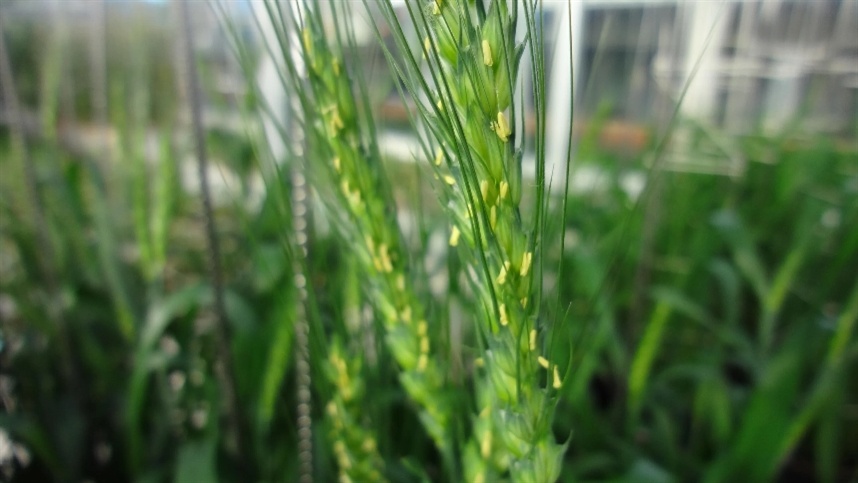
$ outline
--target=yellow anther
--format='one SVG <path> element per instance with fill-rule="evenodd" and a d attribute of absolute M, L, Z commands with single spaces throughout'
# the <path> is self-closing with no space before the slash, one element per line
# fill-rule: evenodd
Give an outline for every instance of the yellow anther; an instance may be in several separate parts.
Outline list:
<path fill-rule="evenodd" d="M 480 183 L 480 190 L 483 201 L 488 202 L 488 194 L 489 184 L 488 180 L 481 180 Z"/>
<path fill-rule="evenodd" d="M 511 131 L 507 120 L 502 111 L 497 113 L 497 121 L 495 124 L 495 131 L 498 136 L 502 141 L 506 142 L 511 133 Z"/>
<path fill-rule="evenodd" d="M 424 50 L 424 54 L 423 52 L 424 57 L 428 57 L 429 52 L 432 46 L 430 38 L 427 35 L 424 40 L 423 44 Z"/>
<path fill-rule="evenodd" d="M 401 317 L 404 322 L 409 323 L 411 322 L 412 315 L 412 311 L 410 306 L 406 306 L 402 311 L 401 313 Z"/>
<path fill-rule="evenodd" d="M 537 331 L 534 329 L 532 329 L 529 334 L 529 347 L 531 351 L 532 351 L 536 350 L 537 342 Z"/>
<path fill-rule="evenodd" d="M 474 359 L 474 365 L 481 368 L 485 366 L 485 363 L 483 358 L 481 357 L 479 357 Z M 486 410 L 488 409 L 487 407 Z"/>
<path fill-rule="evenodd" d="M 443 179 L 449 185 L 454 185 L 456 181 L 454 177 L 450 175 L 445 175 Z"/>
<path fill-rule="evenodd" d="M 379 248 L 379 256 L 382 266 L 383 272 L 389 273 L 393 271 L 391 260 L 389 256 L 387 244 L 382 243 Z"/>
<path fill-rule="evenodd" d="M 542 356 L 539 356 L 538 358 L 538 362 L 543 368 L 548 369 L 550 365 L 550 363 L 547 359 Z"/>
<path fill-rule="evenodd" d="M 522 306 L 522 308 L 526 308 L 528 303 L 528 297 L 525 297 L 521 299 L 520 302 Z"/>
<path fill-rule="evenodd" d="M 521 266 L 520 271 L 521 276 L 526 276 L 530 269 L 532 262 L 532 252 L 528 252 L 524 253 Z"/>
<path fill-rule="evenodd" d="M 335 104 L 328 109 L 329 113 L 328 124 L 329 130 L 333 133 L 335 133 L 344 127 L 344 124 L 337 108 Z"/>
<path fill-rule="evenodd" d="M 326 409 L 327 413 L 332 417 L 336 417 L 337 412 L 337 408 L 335 402 L 331 401 L 327 404 Z"/>
<path fill-rule="evenodd" d="M 509 184 L 505 181 L 501 181 L 499 188 L 499 196 L 500 200 L 504 200 L 507 195 L 509 190 Z"/>
<path fill-rule="evenodd" d="M 302 37 L 304 46 L 307 53 L 312 53 L 312 39 L 310 30 L 308 28 L 304 28 L 302 32 Z"/>
<path fill-rule="evenodd" d="M 400 291 L 404 291 L 405 289 L 405 279 L 403 275 L 399 274 L 396 278 L 396 288 Z"/>
<path fill-rule="evenodd" d="M 491 47 L 488 41 L 484 39 L 482 42 L 482 49 L 483 61 L 486 66 L 493 66 L 493 61 Z"/>
<path fill-rule="evenodd" d="M 506 304 L 501 304 L 499 307 L 500 320 L 500 324 L 503 326 L 507 326 L 509 322 L 508 317 L 508 315 L 506 309 Z"/>
<path fill-rule="evenodd" d="M 434 160 L 434 164 L 437 166 L 441 166 L 443 159 L 443 149 L 439 146 L 436 151 L 436 155 Z"/>
<path fill-rule="evenodd" d="M 352 204 L 353 208 L 357 209 L 360 206 L 361 202 L 361 195 L 359 191 L 355 190 L 350 194 L 349 199 L 350 203 Z"/>
<path fill-rule="evenodd" d="M 420 352 L 424 354 L 428 353 L 429 351 L 430 340 L 425 336 L 421 338 L 420 343 Z"/>
<path fill-rule="evenodd" d="M 423 372 L 425 371 L 428 364 L 428 356 L 426 353 L 422 353 L 419 357 L 417 367 L 417 371 L 419 372 Z"/>
<path fill-rule="evenodd" d="M 428 326 L 426 321 L 425 320 L 421 320 L 418 325 L 417 330 L 418 335 L 422 336 L 426 336 L 428 332 Z"/>
<path fill-rule="evenodd" d="M 371 452 L 375 450 L 376 446 L 376 444 L 375 440 L 371 437 L 367 437 L 363 442 L 362 445 L 362 449 L 367 452 Z"/>
<path fill-rule="evenodd" d="M 438 99 L 438 100 L 436 103 L 436 105 L 440 111 L 443 111 L 444 109 L 444 105 L 442 99 Z"/>
<path fill-rule="evenodd" d="M 497 220 L 497 205 L 492 205 L 490 211 L 490 227 L 494 230 L 496 226 Z"/>
<path fill-rule="evenodd" d="M 459 241 L 460 235 L 461 234 L 457 226 L 453 226 L 452 229 L 449 241 L 449 245 L 453 247 L 457 246 Z"/>
<path fill-rule="evenodd" d="M 482 438 L 480 447 L 481 455 L 485 460 L 490 456 L 491 452 L 492 438 L 492 434 L 490 431 L 486 431 L 483 438 Z"/>
<path fill-rule="evenodd" d="M 507 272 L 510 266 L 510 262 L 506 261 L 501 268 L 500 272 L 496 280 L 499 285 L 503 285 L 506 282 Z"/>
<path fill-rule="evenodd" d="M 346 451 L 345 444 L 341 441 L 339 440 L 334 443 L 334 452 L 338 455 L 344 455 Z"/>
<path fill-rule="evenodd" d="M 341 162 L 340 157 L 334 157 L 333 162 L 334 167 L 337 173 L 340 173 L 341 171 Z"/>
<path fill-rule="evenodd" d="M 553 388 L 558 389 L 562 386 L 562 382 L 559 376 L 558 366 L 557 368 L 556 364 L 553 369 Z"/>
<path fill-rule="evenodd" d="M 481 472 L 474 476 L 474 482 L 472 483 L 485 483 L 485 476 L 483 472 Z"/>

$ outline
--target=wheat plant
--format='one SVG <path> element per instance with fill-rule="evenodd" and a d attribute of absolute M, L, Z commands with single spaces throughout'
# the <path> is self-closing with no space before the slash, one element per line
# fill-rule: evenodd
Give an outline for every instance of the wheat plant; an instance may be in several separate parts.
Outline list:
<path fill-rule="evenodd" d="M 534 198 L 535 216 L 524 222 L 521 210 L 523 192 L 522 171 L 523 144 L 514 142 L 513 132 L 517 127 L 511 100 L 517 81 L 518 65 L 528 40 L 515 44 L 518 6 L 510 12 L 505 2 L 496 1 L 487 12 L 460 2 L 432 2 L 427 9 L 409 7 L 414 23 L 427 29 L 423 48 L 436 88 L 430 90 L 427 83 L 411 83 L 411 96 L 428 95 L 432 110 L 420 110 L 434 149 L 433 166 L 452 227 L 449 244 L 462 247 L 467 256 L 477 309 L 475 315 L 482 355 L 476 362 L 481 367 L 473 376 L 477 409 L 469 441 L 464 444 L 461 464 L 467 481 L 491 481 L 507 474 L 517 481 L 552 481 L 558 478 L 563 447 L 555 442 L 551 429 L 554 394 L 562 385 L 560 368 L 542 354 L 540 341 L 545 338 L 537 322 L 542 298 L 539 259 L 545 199 L 544 134 L 540 128 L 537 137 L 537 180 Z M 340 19 L 347 17 L 347 8 L 333 5 L 329 12 L 334 24 L 333 33 L 326 32 L 319 3 L 304 6 L 304 16 L 284 16 L 281 7 L 266 3 L 268 20 L 278 25 L 279 53 L 300 52 L 303 70 L 286 61 L 281 79 L 290 93 L 299 98 L 292 115 L 307 137 L 306 156 L 316 162 L 309 169 L 341 235 L 354 246 L 359 271 L 368 277 L 369 296 L 383 324 L 387 346 L 399 366 L 401 384 L 420 410 L 421 422 L 451 466 L 453 407 L 444 390 L 445 368 L 435 348 L 441 329 L 425 319 L 423 306 L 410 281 L 413 272 L 395 220 L 363 84 L 354 84 L 343 54 L 350 44 L 349 30 Z M 535 4 L 524 6 L 530 42 L 538 42 Z M 386 15 L 404 48 L 405 37 L 388 3 Z M 406 50 L 412 61 L 404 67 L 416 76 L 420 69 L 412 53 Z M 537 110 L 542 110 L 543 90 L 536 88 Z M 342 371 L 338 354 L 330 369 Z M 343 373 L 335 379 L 343 383 L 349 374 Z M 344 451 L 337 451 L 342 467 Z"/>
<path fill-rule="evenodd" d="M 540 255 L 543 248 L 545 193 L 544 125 L 538 120 L 535 143 L 536 165 L 533 215 L 528 222 L 523 214 L 523 122 L 518 124 L 512 98 L 518 84 L 519 62 L 530 44 L 536 116 L 544 116 L 544 92 L 541 35 L 536 18 L 540 11 L 536 3 L 510 4 L 502 0 L 493 1 L 486 12 L 482 2 L 435 0 L 421 5 L 407 4 L 412 22 L 423 40 L 419 49 L 413 49 L 397 22 L 392 4 L 386 1 L 382 7 L 395 32 L 399 49 L 406 60 L 396 65 L 412 97 L 421 96 L 429 101 L 418 105 L 420 126 L 427 132 L 427 145 L 435 146 L 433 161 L 439 194 L 445 202 L 452 224 L 449 244 L 465 251 L 479 312 L 473 315 L 483 348 L 476 377 L 478 411 L 473 436 L 465 451 L 465 474 L 468 481 L 493 481 L 508 472 L 513 481 L 546 482 L 558 479 L 564 447 L 556 443 L 551 427 L 555 391 L 562 386 L 561 369 L 542 354 L 542 343 L 546 332 L 539 322 L 542 292 Z M 519 9 L 523 9 L 527 34 L 522 41 L 515 40 Z M 417 61 L 421 56 L 426 62 L 425 67 Z"/>

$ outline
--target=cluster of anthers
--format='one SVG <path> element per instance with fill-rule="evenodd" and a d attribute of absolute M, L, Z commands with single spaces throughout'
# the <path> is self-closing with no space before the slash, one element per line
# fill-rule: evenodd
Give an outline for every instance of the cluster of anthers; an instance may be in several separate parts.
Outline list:
<path fill-rule="evenodd" d="M 559 473 L 563 448 L 555 443 L 550 428 L 550 412 L 545 411 L 551 391 L 563 386 L 559 368 L 541 353 L 534 306 L 529 303 L 534 293 L 534 247 L 538 246 L 537 233 L 524 225 L 520 212 L 522 192 L 521 151 L 513 141 L 513 130 L 507 116 L 522 46 L 516 47 L 513 37 L 515 28 L 504 0 L 494 0 L 484 20 L 480 23 L 466 0 L 433 0 L 430 4 L 429 33 L 423 43 L 424 54 L 442 81 L 434 94 L 436 106 L 433 133 L 441 133 L 433 165 L 437 178 L 445 180 L 442 191 L 447 192 L 454 223 L 448 243 L 455 248 L 464 242 L 472 255 L 482 253 L 486 264 L 471 256 L 477 297 L 485 309 L 482 327 L 487 348 L 476 364 L 485 380 L 478 380 L 477 402 L 482 410 L 474 422 L 473 440 L 466 446 L 465 471 L 468 481 L 489 481 L 508 470 L 515 481 L 554 481 Z M 540 382 L 543 369 L 547 372 L 547 388 Z M 492 272 L 485 274 L 486 265 Z"/>
<path fill-rule="evenodd" d="M 335 208 L 337 213 L 345 213 L 349 219 L 341 226 L 347 239 L 364 241 L 356 251 L 363 272 L 370 275 L 366 289 L 385 329 L 385 341 L 400 369 L 400 380 L 409 396 L 420 407 L 421 422 L 442 452 L 450 449 L 449 427 L 450 405 L 444 389 L 443 372 L 438 357 L 432 357 L 430 331 L 420 303 L 408 279 L 397 222 L 389 216 L 379 178 L 372 170 L 379 161 L 371 159 L 371 150 L 359 141 L 362 137 L 352 87 L 339 59 L 322 38 L 305 28 L 302 40 L 315 100 L 322 108 L 320 121 L 316 125 L 316 136 L 321 151 L 330 153 L 329 176 L 342 196 L 341 201 Z"/>
<path fill-rule="evenodd" d="M 331 436 L 334 453 L 340 472 L 339 478 L 342 483 L 366 481 L 385 481 L 380 470 L 383 466 L 383 461 L 378 451 L 376 440 L 358 419 L 361 412 L 361 399 L 365 390 L 360 374 L 361 367 L 360 359 L 351 360 L 348 365 L 343 357 L 338 343 L 334 343 L 325 366 L 326 376 L 335 389 L 335 395 L 327 404 L 326 411 L 331 423 Z"/>

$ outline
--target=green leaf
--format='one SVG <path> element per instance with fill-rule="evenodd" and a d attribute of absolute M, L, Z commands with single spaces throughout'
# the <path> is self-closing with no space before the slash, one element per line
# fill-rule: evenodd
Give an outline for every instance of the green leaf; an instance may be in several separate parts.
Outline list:
<path fill-rule="evenodd" d="M 626 474 L 619 482 L 628 483 L 671 483 L 677 480 L 666 470 L 651 460 L 642 458 L 635 461 L 632 466 Z"/>
<path fill-rule="evenodd" d="M 291 297 L 280 297 L 269 322 L 274 328 L 274 334 L 269 347 L 267 363 L 264 370 L 257 411 L 261 428 L 267 428 L 273 417 L 275 410 L 275 406 L 283 380 L 293 359 L 291 350 L 293 342 L 294 324 L 293 301 Z"/>
<path fill-rule="evenodd" d="M 128 394 L 126 414 L 126 423 L 128 434 L 128 445 L 129 457 L 132 473 L 141 471 L 141 453 L 143 445 L 140 426 L 145 400 L 148 375 L 158 364 L 153 365 L 153 350 L 157 342 L 168 326 L 175 318 L 203 305 L 211 299 L 211 287 L 205 283 L 186 287 L 154 303 L 150 308 L 138 340 Z"/>
<path fill-rule="evenodd" d="M 842 359 L 850 340 L 854 342 L 853 334 L 858 320 L 858 284 L 856 284 L 851 295 L 847 306 L 843 311 L 836 324 L 836 331 L 829 350 L 827 364 L 831 366 L 838 364 Z"/>
<path fill-rule="evenodd" d="M 707 431 L 711 435 L 709 439 L 714 442 L 717 448 L 722 448 L 729 440 L 733 433 L 732 408 L 728 385 L 719 377 L 711 377 L 701 381 L 696 390 L 694 406 L 695 432 L 699 428 Z"/>
<path fill-rule="evenodd" d="M 769 364 L 763 373 L 746 411 L 744 412 L 737 435 L 724 453 L 708 471 L 704 481 L 711 483 L 742 481 L 750 483 L 771 481 L 778 466 L 778 455 L 783 439 L 787 436 L 792 416 L 793 402 L 797 396 L 799 373 L 799 367 L 802 362 L 800 355 L 794 351 L 782 351 Z"/>
<path fill-rule="evenodd" d="M 749 282 L 760 300 L 764 301 L 769 292 L 769 285 L 768 276 L 753 243 L 753 241 L 735 212 L 726 210 L 716 213 L 712 218 L 712 223 L 727 241 L 731 249 L 734 261 L 742 274 Z"/>
<path fill-rule="evenodd" d="M 217 446 L 215 438 L 209 438 L 204 440 L 187 442 L 179 449 L 177 460 L 177 468 L 174 483 L 215 483 L 218 481 L 215 464 L 215 455 Z"/>
<path fill-rule="evenodd" d="M 257 317 L 254 310 L 241 295 L 233 291 L 225 291 L 224 301 L 226 314 L 229 322 L 233 330 L 238 334 L 247 333 L 257 326 Z"/>
<path fill-rule="evenodd" d="M 725 261 L 720 259 L 716 259 L 709 264 L 709 271 L 719 280 L 722 293 L 722 304 L 724 312 L 723 318 L 729 327 L 735 327 L 739 324 L 740 302 L 740 282 L 735 270 L 732 265 Z"/>
<path fill-rule="evenodd" d="M 661 302 L 666 303 L 676 312 L 704 325 L 711 326 L 714 320 L 701 305 L 692 300 L 676 287 L 657 287 L 653 289 L 652 297 Z"/>
<path fill-rule="evenodd" d="M 150 308 L 140 335 L 138 350 L 149 351 L 163 333 L 168 325 L 176 316 L 187 313 L 192 309 L 206 304 L 211 298 L 211 287 L 207 284 L 196 284 L 184 288 L 167 296 L 163 299 L 154 303 Z"/>
<path fill-rule="evenodd" d="M 639 344 L 631 365 L 628 382 L 629 394 L 629 407 L 632 414 L 636 414 L 639 408 L 653 362 L 660 347 L 666 326 L 672 312 L 671 306 L 665 302 L 659 302 L 654 309 L 643 336 Z"/>

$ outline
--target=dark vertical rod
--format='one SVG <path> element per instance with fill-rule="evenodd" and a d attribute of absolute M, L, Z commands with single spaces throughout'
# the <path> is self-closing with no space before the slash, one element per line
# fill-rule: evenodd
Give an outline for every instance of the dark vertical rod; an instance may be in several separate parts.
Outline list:
<path fill-rule="evenodd" d="M 307 191 L 306 180 L 299 167 L 294 167 L 291 176 L 293 221 L 295 233 L 295 241 L 298 248 L 294 265 L 294 284 L 298 292 L 299 300 L 296 309 L 295 341 L 296 345 L 296 371 L 298 424 L 299 478 L 299 483 L 313 483 L 312 445 L 312 424 L 311 411 L 312 407 L 309 338 L 309 327 L 306 306 L 308 301 L 307 278 L 304 273 L 308 251 L 307 218 Z"/>
<path fill-rule="evenodd" d="M 296 308 L 295 341 L 298 444 L 299 474 L 299 483 L 313 483 L 312 392 L 311 355 L 310 351 L 308 309 L 309 298 L 308 289 L 307 263 L 309 239 L 309 188 L 300 163 L 295 159 L 290 170 L 291 186 L 291 201 L 294 235 L 293 246 L 297 248 L 293 262 L 293 280 L 298 297 Z M 296 133 L 293 139 L 283 139 L 294 144 L 294 152 L 299 154 L 303 152 L 302 144 L 304 140 L 300 129 L 288 129 Z M 288 4 L 286 15 L 296 15 L 299 5 Z M 274 106 L 284 110 L 287 106 Z M 282 9 L 282 5 L 278 4 L 275 8 Z M 291 116 L 286 122 L 292 124 Z M 300 23 L 301 19 L 297 18 L 295 23 Z"/>
<path fill-rule="evenodd" d="M 204 130 L 202 122 L 202 94 L 195 62 L 193 32 L 187 0 L 179 0 L 181 23 L 180 34 L 184 39 L 184 49 L 188 98 L 190 102 L 192 127 L 195 142 L 198 172 L 204 213 L 206 236 L 209 256 L 208 261 L 214 298 L 214 308 L 217 321 L 216 341 L 218 350 L 218 360 L 215 364 L 215 370 L 221 386 L 233 444 L 238 467 L 246 481 L 253 481 L 253 463 L 248 430 L 241 415 L 241 408 L 236 386 L 235 366 L 230 345 L 231 333 L 225 309 L 223 279 L 216 223 L 213 212 L 208 177 L 208 162 Z"/>

